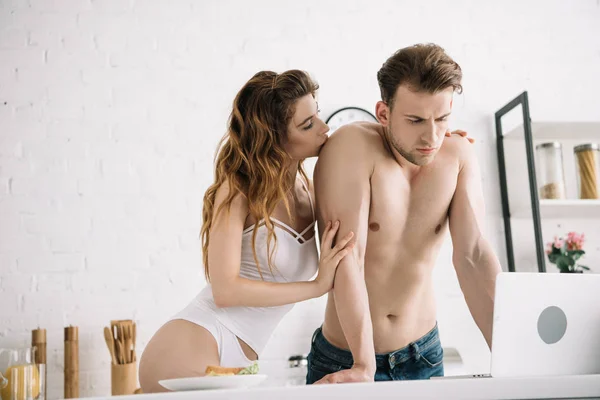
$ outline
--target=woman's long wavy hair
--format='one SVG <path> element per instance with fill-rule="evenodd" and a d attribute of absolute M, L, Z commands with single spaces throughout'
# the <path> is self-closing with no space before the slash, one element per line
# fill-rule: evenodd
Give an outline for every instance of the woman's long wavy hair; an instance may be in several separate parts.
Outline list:
<path fill-rule="evenodd" d="M 288 166 L 291 159 L 283 146 L 287 139 L 288 125 L 294 114 L 296 101 L 309 94 L 315 96 L 318 86 L 305 71 L 290 70 L 280 74 L 270 71 L 261 71 L 256 74 L 244 85 L 235 98 L 226 133 L 219 144 L 215 160 L 215 181 L 206 191 L 203 203 L 203 221 L 201 233 L 204 266 L 206 279 L 210 281 L 208 258 L 208 250 L 211 229 L 215 216 L 225 208 L 229 209 L 236 195 L 241 194 L 247 199 L 250 214 L 256 221 L 252 237 L 252 250 L 259 274 L 262 276 L 255 245 L 257 229 L 262 220 L 268 231 L 267 238 L 268 266 L 272 272 L 272 257 L 277 241 L 273 224 L 270 218 L 278 202 L 283 201 L 287 211 L 291 218 L 290 207 L 287 194 L 293 189 L 295 179 L 290 179 Z M 217 190 L 226 182 L 229 186 L 228 196 L 215 212 L 214 207 Z M 297 169 L 305 179 L 307 178 L 301 160 Z"/>

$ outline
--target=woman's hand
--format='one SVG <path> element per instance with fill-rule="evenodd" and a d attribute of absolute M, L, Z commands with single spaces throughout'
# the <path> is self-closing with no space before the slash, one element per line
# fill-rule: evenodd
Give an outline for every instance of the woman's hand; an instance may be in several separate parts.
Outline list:
<path fill-rule="evenodd" d="M 451 137 L 452 134 L 460 135 L 461 137 L 465 137 L 470 143 L 474 143 L 475 141 L 474 139 L 467 136 L 467 132 L 463 130 L 458 130 L 450 131 L 448 130 L 445 135 L 447 137 Z"/>
<path fill-rule="evenodd" d="M 332 244 L 339 227 L 339 220 L 334 223 L 328 222 L 323 233 L 321 241 L 321 249 L 320 260 L 318 268 L 318 274 L 315 281 L 319 289 L 320 296 L 332 290 L 336 270 L 341 260 L 352 251 L 355 242 L 349 243 L 355 233 L 350 232 L 343 238 L 338 240 L 336 246 L 332 248 Z"/>

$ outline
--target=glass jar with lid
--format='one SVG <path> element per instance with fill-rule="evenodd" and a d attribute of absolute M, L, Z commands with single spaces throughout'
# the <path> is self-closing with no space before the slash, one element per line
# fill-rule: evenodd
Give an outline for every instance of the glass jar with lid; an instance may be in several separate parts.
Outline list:
<path fill-rule="evenodd" d="M 577 175 L 578 193 L 580 199 L 600 199 L 600 146 L 596 143 L 587 143 L 574 147 L 577 169 Z"/>
<path fill-rule="evenodd" d="M 537 182 L 539 189 L 539 195 L 540 199 L 566 199 L 565 182 L 565 178 L 563 164 L 562 145 L 558 142 L 539 143 L 536 147 L 536 168 Z"/>
<path fill-rule="evenodd" d="M 289 357 L 288 361 L 289 371 L 286 386 L 293 386 L 304 385 L 306 384 L 307 368 L 308 361 L 307 360 L 307 355 L 302 354 L 300 355 L 294 355 Z"/>

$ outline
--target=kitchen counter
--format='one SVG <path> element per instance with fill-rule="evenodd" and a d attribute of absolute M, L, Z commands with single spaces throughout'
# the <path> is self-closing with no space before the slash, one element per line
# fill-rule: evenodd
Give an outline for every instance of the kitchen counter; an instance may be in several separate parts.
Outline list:
<path fill-rule="evenodd" d="M 536 377 L 524 378 L 484 378 L 438 379 L 426 381 L 407 381 L 339 384 L 335 385 L 318 385 L 283 387 L 258 387 L 246 389 L 236 389 L 197 391 L 121 396 L 118 400 L 147 400 L 164 399 L 175 400 L 208 399 L 262 400 L 271 399 L 303 399 L 311 398 L 324 399 L 363 399 L 367 398 L 382 399 L 476 399 L 480 400 L 497 399 L 600 399 L 600 375 L 587 375 L 583 376 Z M 95 399 L 110 399 L 112 397 L 96 397 Z"/>

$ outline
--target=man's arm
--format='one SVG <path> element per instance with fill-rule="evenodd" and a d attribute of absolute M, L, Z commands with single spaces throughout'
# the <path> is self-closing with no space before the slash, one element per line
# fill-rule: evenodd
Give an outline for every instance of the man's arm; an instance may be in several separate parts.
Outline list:
<path fill-rule="evenodd" d="M 245 220 L 248 214 L 248 207 L 246 198 L 239 193 L 234 196 L 231 205 L 217 213 L 218 208 L 224 203 L 230 194 L 229 184 L 225 181 L 217 191 L 215 198 L 213 223 L 210 229 L 210 239 L 208 247 L 208 262 L 214 302 L 217 307 L 234 307 L 238 306 L 255 307 L 270 307 L 291 304 L 313 298 L 319 297 L 326 293 L 331 287 L 336 265 L 335 261 L 328 257 L 329 261 L 319 262 L 319 274 L 313 281 L 289 282 L 271 282 L 240 277 L 240 263 L 242 248 L 241 244 Z M 268 265 L 260 265 L 261 269 L 268 271 Z"/>
<path fill-rule="evenodd" d="M 366 156 L 363 133 L 354 127 L 343 127 L 336 132 L 321 151 L 314 176 L 317 210 L 320 232 L 327 221 L 339 221 L 340 225 L 337 238 L 342 238 L 351 231 L 355 233 L 355 245 L 352 253 L 344 258 L 338 266 L 334 283 L 333 294 L 340 323 L 354 360 L 353 369 L 326 376 L 320 383 L 329 383 L 368 380 L 373 380 L 376 369 L 373 339 L 373 331 L 364 274 L 364 261 L 366 245 L 370 202 L 370 177 L 372 168 Z"/>
<path fill-rule="evenodd" d="M 453 246 L 453 261 L 459 283 L 472 316 L 483 335 L 489 347 L 491 348 L 492 338 L 493 306 L 494 302 L 496 276 L 501 270 L 499 262 L 489 243 L 483 236 L 483 226 L 485 214 L 485 209 L 479 169 L 474 150 L 469 144 L 460 142 L 456 144 L 462 160 L 455 193 L 450 208 L 449 225 Z"/>

